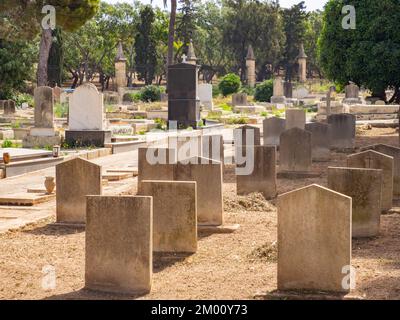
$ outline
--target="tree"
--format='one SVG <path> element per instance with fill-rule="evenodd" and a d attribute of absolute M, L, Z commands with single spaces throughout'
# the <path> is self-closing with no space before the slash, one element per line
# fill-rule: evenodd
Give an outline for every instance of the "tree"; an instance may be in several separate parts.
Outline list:
<path fill-rule="evenodd" d="M 284 43 L 284 35 L 282 29 L 282 21 L 277 4 L 272 2 L 253 0 L 225 0 L 223 3 L 224 19 L 223 36 L 223 44 L 231 51 L 235 63 L 234 72 L 240 72 L 242 81 L 244 80 L 246 69 L 246 63 L 245 59 L 249 45 L 251 44 L 255 52 L 258 74 L 266 77 L 268 65 L 273 66 L 277 64 L 282 51 L 282 47 Z M 256 76 L 259 80 L 261 76 Z"/>
<path fill-rule="evenodd" d="M 317 47 L 318 43 L 318 39 L 322 30 L 323 12 L 317 10 L 308 14 L 308 18 L 306 22 L 306 30 L 304 40 L 304 45 L 305 51 L 308 57 L 307 60 L 307 70 L 308 78 L 311 78 L 315 72 L 322 78 L 321 70 L 319 61 L 317 53 L 318 49 Z"/>
<path fill-rule="evenodd" d="M 155 71 L 157 62 L 156 41 L 154 37 L 154 28 L 155 14 L 151 6 L 147 5 L 142 8 L 140 12 L 140 21 L 137 27 L 137 34 L 135 38 L 135 46 L 136 56 L 135 60 L 136 64 L 136 69 L 139 75 L 139 80 L 144 80 L 146 85 L 151 84 L 154 78 Z"/>
<path fill-rule="evenodd" d="M 20 41 L 16 41 L 12 42 L 0 39 L 0 99 L 11 99 L 16 91 L 25 88 L 25 80 L 32 80 L 33 69 L 33 65 L 37 55 L 37 47 L 35 42 L 31 43 Z"/>
<path fill-rule="evenodd" d="M 2 25 L 5 30 L 11 30 L 8 35 L 11 35 L 13 30 L 20 36 L 26 36 L 41 32 L 41 39 L 39 47 L 39 57 L 37 75 L 37 80 L 38 86 L 48 85 L 48 81 L 47 77 L 48 73 L 48 62 L 52 41 L 52 32 L 50 28 L 43 29 L 41 26 L 42 19 L 46 16 L 41 12 L 45 5 L 50 5 L 55 8 L 56 16 L 56 25 L 67 31 L 73 31 L 79 28 L 88 20 L 93 17 L 98 9 L 100 0 L 32 0 L 28 1 L 24 0 L 4 0 L 1 8 L 5 11 Z M 35 22 L 27 25 L 26 21 Z M 15 12 L 19 12 L 20 16 L 16 16 Z"/>
<path fill-rule="evenodd" d="M 297 57 L 299 52 L 300 44 L 304 42 L 305 38 L 306 30 L 307 14 L 305 10 L 304 0 L 288 9 L 283 9 L 284 26 L 284 30 L 286 38 L 285 50 L 284 51 L 284 56 L 282 60 L 282 63 L 285 69 L 285 79 L 290 82 L 296 69 L 295 67 L 297 64 Z"/>
<path fill-rule="evenodd" d="M 177 16 L 176 27 L 176 38 L 180 40 L 183 44 L 182 49 L 186 54 L 190 42 L 193 38 L 197 27 L 197 23 L 198 11 L 199 0 L 179 0 L 181 5 L 179 11 L 180 14 Z"/>
<path fill-rule="evenodd" d="M 385 89 L 390 88 L 394 89 L 395 93 L 388 101 L 400 103 L 399 89 L 400 85 L 400 78 L 397 73 L 400 68 L 400 35 L 398 25 L 400 18 L 400 4 L 398 0 L 356 0 L 352 1 L 336 0 L 331 0 L 326 4 L 323 20 L 323 26 L 318 45 L 320 62 L 325 76 L 341 85 L 347 84 L 351 81 L 372 91 L 372 95 L 386 101 Z M 356 29 L 344 29 L 341 22 L 345 16 L 341 13 L 343 6 L 349 4 L 356 8 Z"/>

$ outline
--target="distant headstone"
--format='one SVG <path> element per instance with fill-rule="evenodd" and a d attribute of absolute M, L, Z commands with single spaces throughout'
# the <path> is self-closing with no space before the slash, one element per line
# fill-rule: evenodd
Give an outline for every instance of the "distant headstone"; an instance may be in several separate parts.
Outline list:
<path fill-rule="evenodd" d="M 6 100 L 4 103 L 4 116 L 7 116 L 14 115 L 16 111 L 16 105 L 15 101 L 11 100 Z"/>
<path fill-rule="evenodd" d="M 178 252 L 193 253 L 197 251 L 197 209 L 196 182 L 188 182 L 144 180 L 139 185 L 138 195 L 153 196 L 153 247 L 155 252 Z"/>
<path fill-rule="evenodd" d="M 68 223 L 86 223 L 86 195 L 102 195 L 101 170 L 101 166 L 80 158 L 76 158 L 56 165 L 56 214 L 57 222 Z"/>
<path fill-rule="evenodd" d="M 98 92 L 96 86 L 90 83 L 84 83 L 74 91 L 69 100 L 69 113 L 68 118 L 69 130 L 66 130 L 65 137 L 67 143 L 72 146 L 95 146 L 102 147 L 106 143 L 111 142 L 111 131 L 107 131 L 103 101 L 103 94 Z"/>
<path fill-rule="evenodd" d="M 388 156 L 384 154 L 372 150 L 369 150 L 347 156 L 347 167 L 358 168 L 382 169 L 382 211 L 387 211 L 392 208 L 393 194 L 393 172 L 394 162 L 393 157 Z"/>
<path fill-rule="evenodd" d="M 232 106 L 246 106 L 248 105 L 247 98 L 247 94 L 245 93 L 236 93 L 232 95 Z"/>
<path fill-rule="evenodd" d="M 303 99 L 309 96 L 309 92 L 306 88 L 302 87 L 299 87 L 293 91 L 293 98 L 299 99 Z"/>
<path fill-rule="evenodd" d="M 191 127 L 196 128 L 200 119 L 200 106 L 197 89 L 198 85 L 198 66 L 187 63 L 180 63 L 178 64 L 168 66 L 168 121 L 176 121 L 178 128 L 191 126 Z"/>
<path fill-rule="evenodd" d="M 285 129 L 287 130 L 291 129 L 295 127 L 302 129 L 306 128 L 305 127 L 306 121 L 306 114 L 304 110 L 302 109 L 287 109 L 285 113 L 286 123 Z"/>
<path fill-rule="evenodd" d="M 51 87 L 43 86 L 35 88 L 34 93 L 34 101 L 35 105 L 34 112 L 34 120 L 35 128 L 51 129 L 53 136 L 54 134 L 54 122 L 53 124 L 54 116 L 53 117 L 54 101 L 53 90 Z"/>
<path fill-rule="evenodd" d="M 198 96 L 200 100 L 200 104 L 206 109 L 211 110 L 213 109 L 213 103 L 212 88 L 212 84 L 204 83 L 198 85 Z"/>
<path fill-rule="evenodd" d="M 305 127 L 306 131 L 311 132 L 312 158 L 313 161 L 330 161 L 330 149 L 331 145 L 330 130 L 330 125 L 324 123 L 316 122 L 314 123 L 307 123 Z"/>
<path fill-rule="evenodd" d="M 359 97 L 359 88 L 357 85 L 353 84 L 350 84 L 345 87 L 345 98 L 343 101 L 343 103 L 350 104 L 354 104 L 361 103 L 361 99 Z"/>
<path fill-rule="evenodd" d="M 256 192 L 262 193 L 266 199 L 272 199 L 277 195 L 276 178 L 276 146 L 252 146 L 250 147 L 238 147 L 237 152 L 246 155 L 246 161 L 250 161 L 253 165 L 253 169 L 250 174 L 242 175 L 236 175 L 237 187 L 237 195 L 245 195 Z M 237 165 L 239 167 L 244 167 L 249 165 L 249 162 Z M 249 154 L 245 153 L 249 150 Z"/>
<path fill-rule="evenodd" d="M 328 167 L 328 188 L 348 196 L 352 198 L 352 238 L 377 236 L 379 232 L 381 209 L 382 175 L 382 170 L 354 168 L 338 168 Z"/>
<path fill-rule="evenodd" d="M 285 81 L 284 84 L 284 96 L 287 98 L 292 98 L 293 96 L 293 84 L 291 82 Z"/>
<path fill-rule="evenodd" d="M 311 185 L 306 187 L 283 194 L 278 197 L 278 265 L 277 269 L 278 281 L 278 290 L 304 290 L 319 291 L 348 292 L 349 288 L 342 285 L 344 276 L 343 271 L 345 267 L 350 267 L 351 261 L 351 198 L 318 185 Z"/>
<path fill-rule="evenodd" d="M 400 194 L 400 148 L 384 144 L 376 144 L 374 145 L 366 146 L 361 149 L 362 151 L 369 150 L 373 150 L 389 156 L 393 157 L 394 163 L 394 167 L 393 188 L 393 195 L 399 198 Z"/>
<path fill-rule="evenodd" d="M 353 149 L 355 141 L 355 135 L 356 119 L 355 115 L 350 114 L 346 114 L 332 114 L 328 116 L 327 120 L 331 127 L 331 142 L 332 148 L 341 150 L 344 149 Z"/>
<path fill-rule="evenodd" d="M 127 294 L 144 294 L 150 292 L 152 281 L 152 271 L 153 265 L 152 261 L 153 213 L 152 197 L 112 196 L 87 196 L 87 213 L 85 253 L 85 288 L 100 291 Z"/>
<path fill-rule="evenodd" d="M 285 119 L 282 119 L 277 117 L 273 117 L 271 118 L 267 118 L 263 120 L 263 144 L 266 145 L 270 145 L 279 146 L 280 142 L 280 136 L 285 130 L 286 123 Z"/>
<path fill-rule="evenodd" d="M 224 164 L 224 150 L 223 135 L 209 134 L 207 134 L 202 136 L 202 157 L 214 160 L 219 161 L 223 164 Z"/>
<path fill-rule="evenodd" d="M 61 97 L 62 89 L 60 87 L 56 86 L 53 88 L 54 100 L 56 103 L 60 103 L 61 101 Z"/>
<path fill-rule="evenodd" d="M 235 146 L 248 145 L 260 145 L 260 128 L 253 126 L 248 125 L 244 125 L 236 129 L 234 129 L 234 134 Z"/>
<path fill-rule="evenodd" d="M 271 103 L 279 104 L 283 104 L 285 103 L 284 88 L 283 81 L 281 77 L 276 77 L 273 82 L 273 95 L 271 98 Z"/>
<path fill-rule="evenodd" d="M 311 145 L 311 133 L 299 128 L 295 127 L 285 131 L 281 134 L 280 139 L 280 145 L 279 168 L 281 172 L 307 172 L 311 171 L 312 160 Z"/>

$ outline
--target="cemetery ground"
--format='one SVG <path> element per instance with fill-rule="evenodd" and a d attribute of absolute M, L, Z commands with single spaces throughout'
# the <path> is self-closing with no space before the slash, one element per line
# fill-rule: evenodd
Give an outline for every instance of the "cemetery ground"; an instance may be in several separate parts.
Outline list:
<path fill-rule="evenodd" d="M 232 166 L 225 166 L 223 191 L 224 195 L 225 223 L 240 223 L 240 230 L 230 234 L 199 234 L 198 252 L 192 255 L 154 255 L 153 268 L 153 284 L 151 293 L 140 297 L 123 296 L 99 293 L 83 290 L 84 282 L 85 248 L 85 232 L 83 228 L 54 226 L 55 217 L 48 218 L 14 231 L 10 231 L 0 235 L 0 299 L 119 299 L 124 298 L 155 299 L 251 299 L 259 292 L 266 293 L 276 290 L 276 259 L 277 217 L 275 200 L 267 201 L 259 194 L 236 196 L 234 169 Z M 367 299 L 400 299 L 400 253 L 397 249 L 400 245 L 400 215 L 394 210 L 388 214 L 382 215 L 380 233 L 378 237 L 352 241 L 352 264 L 356 269 L 356 288 L 351 294 Z M 327 166 L 345 166 L 347 154 L 333 153 L 330 162 L 313 163 L 313 171 L 322 173 L 321 177 L 295 180 L 278 179 L 278 194 L 314 183 L 327 186 Z M 363 128 L 357 127 L 356 147 L 360 147 L 377 143 L 398 146 L 398 131 L 392 128 Z M 46 291 L 42 289 L 41 282 L 43 277 L 42 268 L 47 265 L 55 266 L 57 280 L 55 289 Z M 400 207 L 400 202 L 394 201 L 394 207 Z M 131 194 L 136 194 L 134 185 Z"/>

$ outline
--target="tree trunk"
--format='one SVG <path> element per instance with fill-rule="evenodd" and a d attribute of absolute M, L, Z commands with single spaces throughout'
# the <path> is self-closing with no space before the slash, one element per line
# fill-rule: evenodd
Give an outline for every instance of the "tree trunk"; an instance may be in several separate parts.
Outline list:
<path fill-rule="evenodd" d="M 51 29 L 43 29 L 42 31 L 39 52 L 39 60 L 37 72 L 37 85 L 40 86 L 46 86 L 48 83 L 48 62 L 52 41 L 52 33 Z"/>
<path fill-rule="evenodd" d="M 172 64 L 173 64 L 173 51 L 175 28 L 176 14 L 177 4 L 177 0 L 171 0 L 171 9 L 169 25 L 168 44 L 167 63 L 167 67 Z"/>

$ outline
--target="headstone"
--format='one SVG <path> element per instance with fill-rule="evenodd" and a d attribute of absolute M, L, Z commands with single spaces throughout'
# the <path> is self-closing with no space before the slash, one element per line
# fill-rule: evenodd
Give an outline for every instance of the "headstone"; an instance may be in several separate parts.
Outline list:
<path fill-rule="evenodd" d="M 57 222 L 68 223 L 86 223 L 86 195 L 102 195 L 101 170 L 101 166 L 80 158 L 76 158 L 56 165 L 56 214 Z"/>
<path fill-rule="evenodd" d="M 202 136 L 202 157 L 210 159 L 217 161 L 220 161 L 223 165 L 224 163 L 224 150 L 223 135 L 209 134 L 207 134 Z"/>
<path fill-rule="evenodd" d="M 343 103 L 350 104 L 354 104 L 361 103 L 361 99 L 359 97 L 359 88 L 357 85 L 353 84 L 350 84 L 345 87 L 345 98 L 343 101 Z"/>
<path fill-rule="evenodd" d="M 267 118 L 263 120 L 263 143 L 266 147 L 266 145 L 270 145 L 279 146 L 280 142 L 280 136 L 285 130 L 286 123 L 285 119 L 282 119 L 277 117 L 273 117 L 271 118 Z"/>
<path fill-rule="evenodd" d="M 293 98 L 293 84 L 291 82 L 285 81 L 284 84 L 284 96 L 287 98 Z"/>
<path fill-rule="evenodd" d="M 11 100 L 6 100 L 4 104 L 4 116 L 7 116 L 14 115 L 16 111 L 16 105 L 15 101 Z"/>
<path fill-rule="evenodd" d="M 197 156 L 201 156 L 202 152 L 202 137 L 198 131 L 194 133 L 189 133 L 179 134 L 175 136 L 168 136 L 168 148 L 177 150 L 177 160 L 180 161 Z"/>
<path fill-rule="evenodd" d="M 386 105 L 385 101 L 381 100 L 377 100 L 375 103 L 375 105 Z"/>
<path fill-rule="evenodd" d="M 4 110 L 4 106 L 7 100 L 0 100 L 0 110 Z"/>
<path fill-rule="evenodd" d="M 373 150 L 389 156 L 393 157 L 394 163 L 394 167 L 393 188 L 393 195 L 396 197 L 400 197 L 400 148 L 384 144 L 377 144 L 373 145 L 367 146 L 361 149 L 362 151 L 369 150 Z"/>
<path fill-rule="evenodd" d="M 381 209 L 382 170 L 354 168 L 338 168 L 328 167 L 328 188 L 348 196 L 352 198 L 352 238 L 377 236 L 379 232 Z"/>
<path fill-rule="evenodd" d="M 311 133 L 296 127 L 285 131 L 281 134 L 280 139 L 280 145 L 279 168 L 281 172 L 307 172 L 311 171 L 312 160 L 311 149 Z"/>
<path fill-rule="evenodd" d="M 304 110 L 302 109 L 287 109 L 285 113 L 286 123 L 285 129 L 288 130 L 295 127 L 305 130 L 306 118 L 306 114 Z"/>
<path fill-rule="evenodd" d="M 299 99 L 303 99 L 309 96 L 309 92 L 306 88 L 302 87 L 299 87 L 293 91 L 293 98 Z"/>
<path fill-rule="evenodd" d="M 173 164 L 176 164 L 176 149 L 161 148 L 151 147 L 149 148 L 138 148 L 138 185 L 143 180 L 174 180 L 174 168 Z"/>
<path fill-rule="evenodd" d="M 60 103 L 61 101 L 61 97 L 62 89 L 60 87 L 56 86 L 53 89 L 54 100 L 56 103 Z"/>
<path fill-rule="evenodd" d="M 271 98 L 271 103 L 277 103 L 281 104 L 285 103 L 285 99 L 284 92 L 283 82 L 281 77 L 278 77 L 274 79 L 273 84 L 273 95 Z"/>
<path fill-rule="evenodd" d="M 168 102 L 168 94 L 166 93 L 162 93 L 161 92 L 160 97 L 161 102 Z"/>
<path fill-rule="evenodd" d="M 95 290 L 127 294 L 144 294 L 150 292 L 152 281 L 152 255 L 153 247 L 152 243 L 153 231 L 153 206 L 151 197 L 113 196 L 87 196 L 87 213 L 85 255 L 85 288 Z"/>
<path fill-rule="evenodd" d="M 69 113 L 68 118 L 69 130 L 66 130 L 65 137 L 67 144 L 71 146 L 94 146 L 103 147 L 105 143 L 111 142 L 111 131 L 105 130 L 106 124 L 103 101 L 103 94 L 98 92 L 96 86 L 91 83 L 84 83 L 74 91 L 69 100 Z"/>
<path fill-rule="evenodd" d="M 213 108 L 212 86 L 212 84 L 204 83 L 198 85 L 198 96 L 200 100 L 200 104 L 204 106 L 205 109 L 212 110 Z"/>
<path fill-rule="evenodd" d="M 382 169 L 382 211 L 387 211 L 392 208 L 393 194 L 393 170 L 394 164 L 393 157 L 388 156 L 384 154 L 372 150 L 369 150 L 347 156 L 347 167 L 358 168 Z"/>
<path fill-rule="evenodd" d="M 237 189 L 237 195 L 245 195 L 256 192 L 262 193 L 266 199 L 272 199 L 277 195 L 276 178 L 276 146 L 250 146 L 252 147 L 237 148 L 237 152 L 241 152 L 245 156 L 247 161 L 252 161 L 253 169 L 250 174 L 242 175 L 236 175 Z M 249 163 L 244 163 L 237 166 L 242 167 L 249 165 Z M 247 150 L 249 154 L 245 154 Z"/>
<path fill-rule="evenodd" d="M 245 93 L 236 93 L 232 95 L 232 106 L 246 106 L 248 105 L 247 98 L 247 94 Z"/>
<path fill-rule="evenodd" d="M 342 114 L 332 114 L 328 116 L 328 122 L 331 126 L 331 144 L 332 148 L 341 150 L 346 149 L 354 149 L 355 137 L 356 117 L 351 114 Z"/>
<path fill-rule="evenodd" d="M 298 62 L 298 68 L 299 78 L 299 82 L 303 83 L 306 82 L 307 78 L 307 56 L 305 53 L 304 46 L 302 42 L 300 45 L 299 54 L 297 58 Z"/>
<path fill-rule="evenodd" d="M 312 157 L 312 161 L 330 161 L 330 148 L 331 144 L 330 139 L 330 125 L 324 123 L 316 122 L 314 123 L 307 123 L 305 127 L 306 131 L 312 132 L 311 133 Z"/>
<path fill-rule="evenodd" d="M 303 290 L 337 292 L 349 292 L 347 288 L 342 285 L 345 274 L 341 273 L 345 267 L 349 267 L 351 263 L 351 222 L 352 202 L 351 198 L 318 185 L 312 185 L 283 194 L 278 197 L 278 290 Z"/>
<path fill-rule="evenodd" d="M 191 127 L 196 128 L 200 119 L 200 109 L 197 91 L 198 83 L 198 66 L 187 63 L 180 63 L 178 64 L 168 66 L 168 121 L 176 121 L 178 128 L 183 128 L 191 126 Z"/>
<path fill-rule="evenodd" d="M 248 145 L 260 145 L 260 128 L 253 126 L 248 125 L 244 125 L 236 129 L 234 129 L 234 136 L 235 146 Z"/>
<path fill-rule="evenodd" d="M 124 55 L 123 48 L 121 40 L 118 45 L 117 56 L 116 54 L 115 63 L 115 83 L 118 91 L 118 89 L 128 86 L 127 85 L 126 68 L 127 60 L 125 56 Z"/>
<path fill-rule="evenodd" d="M 139 185 L 138 195 L 153 196 L 153 247 L 155 252 L 180 252 L 193 253 L 197 251 L 197 214 L 196 209 L 197 205 L 196 188 L 196 182 L 188 182 L 144 180 Z"/>

